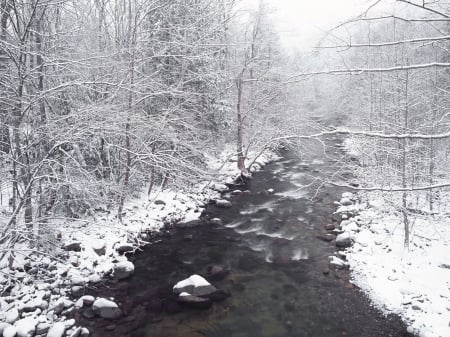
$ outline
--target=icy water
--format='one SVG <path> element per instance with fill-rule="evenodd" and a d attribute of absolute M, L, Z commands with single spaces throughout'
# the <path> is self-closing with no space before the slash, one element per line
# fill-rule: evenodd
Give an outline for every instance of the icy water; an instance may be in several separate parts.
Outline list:
<path fill-rule="evenodd" d="M 311 144 L 309 156 L 301 158 L 293 152 L 283 151 L 283 159 L 269 164 L 245 186 L 250 192 L 230 197 L 234 207 L 223 210 L 212 205 L 207 208 L 207 218 L 220 217 L 224 225 L 203 224 L 194 228 L 172 229 L 160 235 L 161 242 L 152 244 L 134 257 L 135 275 L 127 281 L 109 285 L 108 288 L 100 289 L 97 295 L 112 296 L 122 305 L 125 315 L 122 319 L 115 321 L 89 320 L 81 319 L 82 323 L 95 330 L 96 336 L 167 337 L 334 337 L 340 336 L 367 337 L 409 336 L 398 317 L 392 315 L 386 317 L 372 307 L 363 294 L 349 283 L 347 272 L 328 270 L 328 257 L 336 251 L 334 243 L 322 241 L 315 236 L 325 233 L 324 225 L 332 223 L 333 202 L 338 199 L 343 191 L 327 185 L 318 192 L 316 185 L 340 168 L 340 164 L 327 157 L 322 146 Z M 222 265 L 231 271 L 226 278 L 212 283 L 232 295 L 224 301 L 216 303 L 208 310 L 185 309 L 175 314 L 180 308 L 171 295 L 171 285 L 195 273 L 205 276 L 210 265 Z M 338 149 L 326 148 L 328 153 L 334 153 Z M 327 142 L 332 145 L 338 145 L 337 139 Z M 275 189 L 273 194 L 265 193 L 269 189 Z M 299 189 L 314 182 L 312 186 Z"/>

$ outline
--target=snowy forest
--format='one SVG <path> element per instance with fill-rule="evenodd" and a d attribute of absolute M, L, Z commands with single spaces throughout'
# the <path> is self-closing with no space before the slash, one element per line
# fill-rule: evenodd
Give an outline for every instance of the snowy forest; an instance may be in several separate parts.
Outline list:
<path fill-rule="evenodd" d="M 450 337 L 450 178 L 450 5 L 444 0 L 361 0 L 363 10 L 324 29 L 311 50 L 285 43 L 276 8 L 290 2 L 293 12 L 297 1 L 239 0 L 0 0 L 0 337 L 66 336 L 303 337 L 353 336 L 358 337 Z"/>

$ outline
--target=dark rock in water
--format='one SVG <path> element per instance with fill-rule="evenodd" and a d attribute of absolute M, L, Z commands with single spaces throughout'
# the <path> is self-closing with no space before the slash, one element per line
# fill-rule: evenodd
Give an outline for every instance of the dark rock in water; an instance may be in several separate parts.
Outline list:
<path fill-rule="evenodd" d="M 155 200 L 153 203 L 156 205 L 166 205 L 166 203 L 162 200 Z"/>
<path fill-rule="evenodd" d="M 224 300 L 229 297 L 230 297 L 230 294 L 223 290 L 217 290 L 217 291 L 209 295 L 208 294 L 208 299 L 209 299 L 214 302 L 219 302 Z"/>
<path fill-rule="evenodd" d="M 175 301 L 171 300 L 169 300 L 164 303 L 164 310 L 169 314 L 176 314 L 182 311 L 182 308 L 180 304 Z"/>
<path fill-rule="evenodd" d="M 75 297 L 79 297 L 83 295 L 84 291 L 84 288 L 81 286 L 72 286 L 71 290 L 71 294 Z"/>
<path fill-rule="evenodd" d="M 68 244 L 63 247 L 65 251 L 71 251 L 80 252 L 81 250 L 81 243 L 77 242 L 73 242 Z"/>
<path fill-rule="evenodd" d="M 215 281 L 224 279 L 227 275 L 230 272 L 223 267 L 218 265 L 212 265 L 207 268 L 207 277 L 211 280 Z"/>
<path fill-rule="evenodd" d="M 333 224 L 327 224 L 326 226 L 325 224 L 325 229 L 330 231 L 335 229 L 337 227 Z"/>
<path fill-rule="evenodd" d="M 334 235 L 330 234 L 320 234 L 322 235 L 317 235 L 316 237 L 321 240 L 326 242 L 330 242 L 334 240 Z"/>
<path fill-rule="evenodd" d="M 131 276 L 134 272 L 134 266 L 132 262 L 128 261 L 122 261 L 117 263 L 116 263 L 113 268 L 114 272 L 114 277 L 120 280 L 126 279 L 127 278 Z"/>
<path fill-rule="evenodd" d="M 82 315 L 84 318 L 88 319 L 92 319 L 96 316 L 95 315 L 94 311 L 90 308 L 89 308 L 85 310 L 83 310 Z"/>
<path fill-rule="evenodd" d="M 191 295 L 187 293 L 181 293 L 177 299 L 178 302 L 193 308 L 200 309 L 207 309 L 211 308 L 212 304 L 212 302 L 210 299 Z"/>

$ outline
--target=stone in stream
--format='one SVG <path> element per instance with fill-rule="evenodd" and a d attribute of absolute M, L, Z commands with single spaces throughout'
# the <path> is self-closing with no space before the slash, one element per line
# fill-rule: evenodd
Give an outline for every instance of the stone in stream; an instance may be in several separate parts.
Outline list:
<path fill-rule="evenodd" d="M 11 326 L 11 324 L 4 322 L 0 322 L 0 336 L 4 335 L 3 334 L 3 332 L 7 327 Z"/>
<path fill-rule="evenodd" d="M 18 308 L 13 308 L 6 312 L 5 322 L 11 324 L 12 324 L 18 320 L 19 318 L 19 311 L 16 309 Z"/>
<path fill-rule="evenodd" d="M 119 318 L 122 314 L 121 310 L 115 302 L 108 300 L 104 298 L 98 298 L 93 304 L 92 308 L 95 313 L 99 316 L 106 319 L 114 319 Z"/>
<path fill-rule="evenodd" d="M 232 207 L 232 203 L 230 201 L 222 199 L 219 199 L 215 200 L 215 203 L 217 207 L 224 208 L 228 208 Z"/>
<path fill-rule="evenodd" d="M 228 275 L 229 271 L 223 267 L 218 265 L 212 265 L 207 267 L 207 277 L 211 280 L 217 281 L 223 279 Z"/>
<path fill-rule="evenodd" d="M 326 242 L 330 242 L 334 240 L 335 236 L 331 234 L 320 234 L 315 237 L 321 240 Z"/>
<path fill-rule="evenodd" d="M 185 292 L 181 292 L 183 293 L 180 293 L 177 299 L 178 302 L 196 309 L 207 309 L 211 308 L 212 304 L 211 300 L 207 298 L 198 297 Z"/>
<path fill-rule="evenodd" d="M 132 252 L 136 249 L 135 248 L 132 244 L 128 243 L 118 243 L 115 247 L 115 249 L 118 253 L 122 255 L 126 253 Z"/>
<path fill-rule="evenodd" d="M 173 292 L 177 294 L 183 293 L 188 293 L 194 296 L 206 297 L 211 294 L 218 290 L 213 286 L 204 278 L 198 275 L 193 275 L 188 278 L 177 283 L 173 288 Z"/>
<path fill-rule="evenodd" d="M 337 227 L 333 224 L 327 224 L 326 226 L 325 224 L 325 229 L 329 231 L 331 231 L 335 229 Z"/>
<path fill-rule="evenodd" d="M 131 276 L 134 272 L 134 266 L 132 262 L 128 261 L 122 261 L 117 263 L 116 263 L 113 268 L 114 272 L 114 277 L 120 280 L 126 279 L 127 278 Z"/>
<path fill-rule="evenodd" d="M 336 238 L 336 246 L 342 248 L 346 248 L 351 246 L 352 242 L 350 234 L 347 232 L 346 232 L 339 234 Z"/>
<path fill-rule="evenodd" d="M 219 218 L 213 218 L 209 220 L 208 219 L 208 223 L 212 225 L 216 225 L 219 226 L 223 225 L 223 223 L 221 219 Z"/>

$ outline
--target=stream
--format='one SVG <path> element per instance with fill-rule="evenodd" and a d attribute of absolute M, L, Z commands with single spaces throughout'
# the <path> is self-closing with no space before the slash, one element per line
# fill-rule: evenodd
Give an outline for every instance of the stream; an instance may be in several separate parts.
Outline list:
<path fill-rule="evenodd" d="M 159 234 L 160 243 L 153 243 L 131 258 L 136 267 L 134 276 L 128 280 L 111 284 L 97 291 L 97 295 L 114 297 L 121 306 L 125 315 L 122 319 L 113 321 L 78 319 L 94 332 L 94 336 L 135 337 L 333 337 L 341 336 L 362 337 L 391 337 L 409 336 L 401 319 L 394 315 L 385 316 L 375 308 L 361 291 L 350 283 L 348 271 L 329 269 L 328 257 L 336 252 L 335 243 L 322 241 L 317 236 L 326 233 L 324 226 L 334 222 L 332 215 L 336 208 L 334 201 L 339 200 L 343 190 L 329 185 L 317 191 L 317 183 L 305 188 L 299 188 L 317 180 L 328 178 L 342 166 L 330 156 L 340 152 L 340 139 L 328 139 L 326 151 L 321 144 L 310 144 L 308 154 L 300 158 L 294 151 L 281 151 L 282 159 L 269 164 L 241 189 L 249 191 L 238 195 L 224 194 L 234 205 L 224 210 L 212 204 L 207 207 L 205 219 L 201 225 L 190 228 L 173 228 Z M 204 310 L 180 308 L 171 294 L 171 286 L 195 273 L 207 277 L 207 269 L 214 265 L 221 266 L 230 271 L 224 279 L 210 282 L 215 286 L 228 292 L 231 296 L 223 301 L 214 303 L 212 309 Z M 206 219 L 220 218 L 224 224 L 210 224 Z M 272 188 L 275 193 L 267 193 Z"/>

